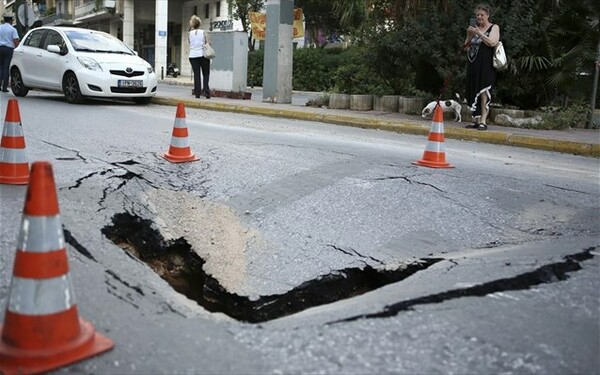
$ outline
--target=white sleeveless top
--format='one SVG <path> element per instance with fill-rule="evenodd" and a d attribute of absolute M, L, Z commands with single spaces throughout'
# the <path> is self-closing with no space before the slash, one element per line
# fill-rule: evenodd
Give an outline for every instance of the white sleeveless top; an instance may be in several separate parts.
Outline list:
<path fill-rule="evenodd" d="M 204 30 L 198 29 L 189 31 L 189 39 L 190 47 L 189 58 L 195 58 L 204 56 L 205 33 Z"/>

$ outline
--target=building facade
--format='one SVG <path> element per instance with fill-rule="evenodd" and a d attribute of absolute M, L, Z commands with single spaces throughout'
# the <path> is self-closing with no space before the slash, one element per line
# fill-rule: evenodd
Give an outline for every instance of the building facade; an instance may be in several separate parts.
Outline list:
<path fill-rule="evenodd" d="M 230 8 L 226 0 L 13 0 L 3 2 L 5 10 L 12 11 L 17 17 L 17 23 L 22 23 L 24 18 L 28 25 L 22 25 L 25 30 L 32 26 L 34 21 L 40 20 L 42 25 L 58 25 L 82 27 L 104 31 L 119 38 L 139 54 L 143 58 L 153 65 L 157 73 L 166 72 L 166 68 L 169 63 L 174 63 L 179 66 L 184 74 L 190 71 L 188 56 L 189 49 L 187 39 L 190 17 L 195 14 L 202 19 L 202 28 L 211 32 L 241 30 L 241 22 L 232 20 Z"/>

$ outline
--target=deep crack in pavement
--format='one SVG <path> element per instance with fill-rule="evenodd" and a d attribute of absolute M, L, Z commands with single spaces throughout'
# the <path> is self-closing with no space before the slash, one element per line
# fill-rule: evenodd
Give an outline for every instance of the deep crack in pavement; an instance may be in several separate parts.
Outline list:
<path fill-rule="evenodd" d="M 370 314 L 363 314 L 328 323 L 329 324 L 334 324 L 353 321 L 361 319 L 382 318 L 394 316 L 403 311 L 407 311 L 415 306 L 420 305 L 438 303 L 458 298 L 469 297 L 479 297 L 499 292 L 522 290 L 528 289 L 534 286 L 546 283 L 551 283 L 565 280 L 569 277 L 568 273 L 575 272 L 582 269 L 580 263 L 595 257 L 592 253 L 598 247 L 592 247 L 578 253 L 565 256 L 564 261 L 545 265 L 532 271 L 521 274 L 514 277 L 500 279 L 466 288 L 455 289 L 444 292 L 399 302 L 385 307 L 383 311 Z"/>
<path fill-rule="evenodd" d="M 152 221 L 125 213 L 113 216 L 113 224 L 102 229 L 103 234 L 129 254 L 143 261 L 180 293 L 195 301 L 210 312 L 221 312 L 237 320 L 252 323 L 264 322 L 296 313 L 309 308 L 357 296 L 389 284 L 400 281 L 439 262 L 441 258 L 425 258 L 392 270 L 377 269 L 367 265 L 362 268 L 348 268 L 331 273 L 303 283 L 284 294 L 263 296 L 255 300 L 229 292 L 217 280 L 202 269 L 206 261 L 195 253 L 184 237 L 166 242 L 161 234 L 152 228 Z"/>

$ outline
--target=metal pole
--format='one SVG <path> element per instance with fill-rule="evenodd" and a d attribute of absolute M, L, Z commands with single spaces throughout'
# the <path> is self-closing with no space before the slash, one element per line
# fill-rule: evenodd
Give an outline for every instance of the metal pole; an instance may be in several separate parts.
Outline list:
<path fill-rule="evenodd" d="M 28 18 L 28 2 L 24 0 L 23 5 L 24 22 L 24 26 L 25 34 L 28 30 L 29 21 Z"/>
<path fill-rule="evenodd" d="M 586 128 L 590 128 L 593 124 L 593 118 L 596 104 L 596 100 L 598 83 L 600 67 L 600 34 L 599 38 L 597 50 L 597 54 L 595 64 L 593 84 L 591 103 L 591 109 L 590 118 L 587 124 L 586 123 Z"/>

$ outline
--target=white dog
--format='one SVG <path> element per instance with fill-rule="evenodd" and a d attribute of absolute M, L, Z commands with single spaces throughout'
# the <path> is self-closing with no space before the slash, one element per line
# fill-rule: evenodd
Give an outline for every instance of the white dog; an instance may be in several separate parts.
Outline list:
<path fill-rule="evenodd" d="M 444 101 L 440 100 L 439 103 L 443 110 L 443 112 L 453 112 L 455 115 L 455 121 L 460 122 L 462 121 L 461 112 L 462 108 L 460 103 L 454 100 L 446 100 Z M 433 115 L 433 112 L 438 101 L 431 101 L 422 111 L 422 117 L 425 118 Z"/>

